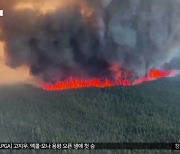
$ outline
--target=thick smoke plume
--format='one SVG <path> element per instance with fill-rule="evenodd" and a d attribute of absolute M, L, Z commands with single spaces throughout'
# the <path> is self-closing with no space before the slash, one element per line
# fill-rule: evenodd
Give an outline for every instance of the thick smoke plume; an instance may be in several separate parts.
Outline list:
<path fill-rule="evenodd" d="M 77 77 L 89 78 L 94 77 L 106 77 L 113 78 L 112 74 L 118 72 L 119 69 L 128 71 L 134 74 L 131 78 L 137 78 L 148 72 L 151 68 L 162 68 L 164 67 L 173 68 L 173 60 L 179 53 L 180 43 L 180 4 L 179 0 L 65 0 L 67 1 L 59 0 L 60 5 L 55 10 L 44 13 L 38 9 L 16 9 L 15 6 L 24 0 L 5 0 L 0 2 L 0 6 L 5 12 L 4 17 L 0 19 L 0 26 L 2 30 L 0 36 L 0 40 L 4 41 L 6 45 L 7 65 L 13 68 L 25 65 L 29 66 L 31 74 L 35 76 L 40 77 L 45 81 L 54 82 L 68 78 L 72 76 Z M 180 66 L 176 61 L 176 68 Z M 180 57 L 175 60 L 179 61 Z"/>

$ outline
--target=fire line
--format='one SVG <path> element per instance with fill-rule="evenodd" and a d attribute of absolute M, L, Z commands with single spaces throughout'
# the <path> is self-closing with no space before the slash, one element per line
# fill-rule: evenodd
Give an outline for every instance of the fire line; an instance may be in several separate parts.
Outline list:
<path fill-rule="evenodd" d="M 141 84 L 141 83 L 150 81 L 162 78 L 174 76 L 178 74 L 178 71 L 176 70 L 165 70 L 157 69 L 153 69 L 149 71 L 149 73 L 145 76 L 144 76 L 139 79 L 132 81 L 131 81 L 128 79 L 119 79 L 116 81 L 111 81 L 111 80 L 106 78 L 104 79 L 97 78 L 87 79 L 81 79 L 70 77 L 71 78 L 64 80 L 66 81 L 59 81 L 54 84 L 50 83 L 44 83 L 40 86 L 45 90 L 50 91 L 58 90 L 71 89 L 75 89 L 92 87 L 96 87 L 100 88 L 118 86 L 131 86 Z"/>

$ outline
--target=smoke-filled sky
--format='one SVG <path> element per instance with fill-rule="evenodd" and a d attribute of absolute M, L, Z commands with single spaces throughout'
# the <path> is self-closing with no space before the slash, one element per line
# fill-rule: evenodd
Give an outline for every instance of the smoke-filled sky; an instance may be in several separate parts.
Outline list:
<path fill-rule="evenodd" d="M 4 17 L 0 17 L 0 42 L 0 55 L 1 59 L 0 70 L 0 82 L 15 80 L 22 80 L 29 77 L 28 70 L 30 75 L 41 79 L 45 81 L 54 82 L 68 78 L 72 76 L 81 78 L 102 77 L 114 78 L 113 73 L 123 69 L 133 73 L 132 78 L 137 78 L 147 73 L 151 68 L 180 69 L 180 55 L 179 51 L 180 47 L 180 0 L 50 0 L 0 0 L 0 9 L 4 9 Z M 3 49 L 5 57 L 2 55 Z"/>
<path fill-rule="evenodd" d="M 30 82 L 31 76 L 30 78 L 29 73 L 27 67 L 22 67 L 15 69 L 13 69 L 5 65 L 5 59 L 3 47 L 4 46 L 2 42 L 0 42 L 0 84 L 10 84 L 18 82 L 28 82 L 26 81 Z"/>

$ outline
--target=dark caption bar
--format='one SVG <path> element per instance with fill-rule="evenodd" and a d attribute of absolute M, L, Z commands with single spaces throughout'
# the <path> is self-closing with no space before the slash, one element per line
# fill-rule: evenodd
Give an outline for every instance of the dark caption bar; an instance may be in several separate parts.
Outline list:
<path fill-rule="evenodd" d="M 95 146 L 96 144 L 96 149 L 135 149 L 133 150 L 137 149 L 141 149 L 144 150 L 142 149 L 157 150 L 180 150 L 179 147 L 180 149 L 180 144 L 170 143 L 96 143 Z"/>
<path fill-rule="evenodd" d="M 105 150 L 107 149 L 112 150 L 118 150 L 129 149 L 133 150 L 137 149 L 158 150 L 180 150 L 180 143 L 0 143 L 0 150 L 12 149 L 13 150 L 51 150 L 82 150 Z"/>

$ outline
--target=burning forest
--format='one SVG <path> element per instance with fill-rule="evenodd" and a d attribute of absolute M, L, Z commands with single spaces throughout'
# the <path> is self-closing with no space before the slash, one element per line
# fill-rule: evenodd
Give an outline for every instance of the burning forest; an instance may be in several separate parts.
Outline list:
<path fill-rule="evenodd" d="M 0 0 L 0 147 L 1 153 L 27 153 L 31 154 L 58 153 L 82 154 L 86 153 L 103 154 L 134 154 L 145 153 L 168 154 L 174 151 L 179 142 L 180 130 L 180 81 L 180 0 Z"/>
<path fill-rule="evenodd" d="M 180 2 L 177 0 L 153 0 L 149 1 L 139 0 L 51 0 L 51 3 L 47 0 L 7 0 L 0 2 L 0 9 L 4 9 L 4 17 L 0 18 L 0 41 L 4 43 L 6 65 L 14 69 L 21 66 L 26 66 L 29 70 L 30 74 L 36 78 L 39 82 L 38 84 L 45 90 L 52 90 L 71 89 L 87 87 L 94 87 L 129 86 L 161 78 L 174 76 L 179 74 L 180 64 L 180 23 L 179 19 L 180 13 Z"/>

